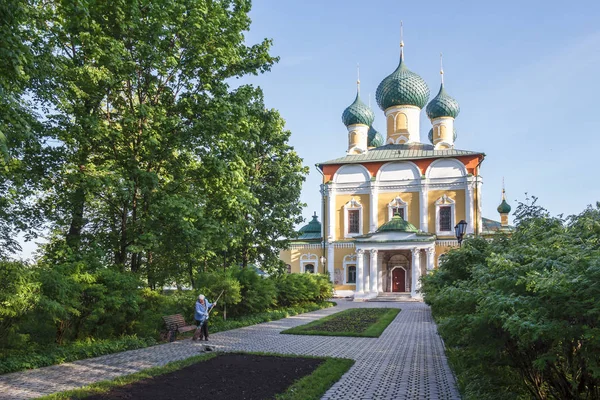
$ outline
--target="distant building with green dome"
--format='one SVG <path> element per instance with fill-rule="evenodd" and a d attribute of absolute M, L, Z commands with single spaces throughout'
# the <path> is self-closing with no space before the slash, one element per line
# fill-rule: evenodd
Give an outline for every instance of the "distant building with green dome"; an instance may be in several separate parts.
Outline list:
<path fill-rule="evenodd" d="M 347 144 L 344 155 L 316 165 L 323 175 L 321 190 L 322 199 L 321 224 L 316 212 L 310 222 L 298 231 L 298 237 L 292 240 L 289 248 L 281 252 L 281 258 L 293 273 L 328 273 L 338 294 L 352 295 L 358 301 L 393 295 L 420 298 L 419 278 L 438 267 L 442 255 L 458 244 L 454 228 L 462 219 L 467 223 L 466 234 L 488 236 L 500 231 L 509 231 L 508 216 L 511 210 L 504 193 L 499 207 L 500 221 L 484 218 L 481 213 L 481 190 L 483 182 L 480 169 L 485 156 L 483 152 L 457 149 L 455 145 L 457 137 L 454 123 L 460 112 L 459 102 L 446 91 L 441 69 L 441 84 L 437 95 L 429 101 L 430 91 L 424 79 L 409 69 L 404 58 L 404 44 L 401 43 L 400 60 L 395 70 L 381 81 L 376 90 L 376 101 L 385 118 L 385 136 L 374 127 L 375 112 L 360 99 L 360 80 L 355 99 L 342 113 L 342 121 L 347 130 Z M 421 141 L 420 115 L 424 108 L 432 126 L 423 129 L 429 135 Z"/>

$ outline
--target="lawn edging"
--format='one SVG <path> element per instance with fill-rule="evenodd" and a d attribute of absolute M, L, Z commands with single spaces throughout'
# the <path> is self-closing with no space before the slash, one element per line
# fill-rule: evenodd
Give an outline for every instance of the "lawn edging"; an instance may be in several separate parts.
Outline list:
<path fill-rule="evenodd" d="M 276 400 L 317 400 L 353 366 L 354 360 L 341 358 L 321 357 L 292 354 L 285 354 L 258 352 L 242 352 L 233 354 L 248 354 L 281 357 L 325 359 L 325 361 L 310 374 L 300 379 L 293 384 L 283 393 L 276 396 Z M 159 367 L 152 367 L 133 374 L 127 375 L 110 380 L 102 381 L 80 388 L 48 395 L 39 398 L 39 400 L 63 400 L 82 399 L 92 395 L 105 393 L 114 388 L 134 383 L 160 375 L 176 371 L 199 362 L 203 362 L 223 354 L 230 353 L 214 352 L 191 357 L 183 360 L 175 361 Z"/>
<path fill-rule="evenodd" d="M 352 331 L 330 331 L 317 329 L 318 327 L 330 321 L 350 315 L 359 312 L 364 312 L 372 309 L 360 308 L 349 309 L 330 315 L 309 323 L 285 330 L 280 332 L 282 334 L 306 335 L 329 336 L 369 337 L 374 338 L 379 337 L 387 327 L 396 317 L 401 310 L 398 308 L 374 308 L 371 310 L 387 310 L 378 319 L 362 332 Z"/>

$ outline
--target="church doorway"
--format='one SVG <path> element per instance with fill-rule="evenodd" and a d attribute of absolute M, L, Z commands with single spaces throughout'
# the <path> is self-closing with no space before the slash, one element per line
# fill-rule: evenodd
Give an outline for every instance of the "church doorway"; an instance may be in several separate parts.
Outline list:
<path fill-rule="evenodd" d="M 406 289 L 406 270 L 399 266 L 395 266 L 392 270 L 392 292 L 404 292 Z"/>

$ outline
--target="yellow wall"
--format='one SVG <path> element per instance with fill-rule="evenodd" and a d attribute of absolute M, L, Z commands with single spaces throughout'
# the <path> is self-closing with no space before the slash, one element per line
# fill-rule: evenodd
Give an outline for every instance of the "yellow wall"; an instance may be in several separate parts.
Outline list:
<path fill-rule="evenodd" d="M 436 229 L 436 207 L 435 202 L 445 194 L 455 202 L 454 206 L 455 216 L 455 224 L 459 222 L 460 220 L 465 219 L 465 191 L 463 190 L 448 191 L 442 190 L 433 190 L 428 192 L 428 205 L 429 217 L 428 215 L 429 224 L 428 228 L 430 232 L 435 233 Z M 442 236 L 445 237 L 454 238 L 454 232 L 452 231 L 446 236 Z"/>
<path fill-rule="evenodd" d="M 377 223 L 378 227 L 388 221 L 388 205 L 395 197 L 399 196 L 403 201 L 407 203 L 408 221 L 409 222 L 416 227 L 419 228 L 420 224 L 420 197 L 418 192 L 407 192 L 403 193 L 397 192 L 392 192 L 388 193 L 379 193 L 378 198 L 378 221 Z"/>
<path fill-rule="evenodd" d="M 344 239 L 346 227 L 344 225 L 344 205 L 350 201 L 353 198 L 359 202 L 362 206 L 362 215 L 363 229 L 361 234 L 366 234 L 369 230 L 369 210 L 370 194 L 356 194 L 354 195 L 336 195 L 336 207 L 335 236 L 334 240 L 339 240 Z"/>
<path fill-rule="evenodd" d="M 292 273 L 298 273 L 302 272 L 300 265 L 300 257 L 304 254 L 315 254 L 319 259 L 322 255 L 322 249 L 318 248 L 309 248 L 308 246 L 305 248 L 297 248 L 297 247 L 290 249 L 280 251 L 280 259 L 285 263 L 291 265 L 292 269 Z M 320 273 L 324 273 L 326 269 L 321 265 L 320 261 L 316 261 L 318 262 L 314 262 L 316 272 Z"/>
<path fill-rule="evenodd" d="M 354 247 L 350 248 L 334 248 L 334 270 L 339 270 L 342 278 L 340 283 L 344 283 L 343 272 L 344 274 L 343 263 L 344 257 L 347 255 L 355 254 L 357 250 Z M 353 289 L 355 285 L 350 285 Z M 335 287 L 339 289 L 338 285 Z M 347 284 L 342 286 L 348 286 Z M 335 279 L 335 272 L 334 277 Z"/>

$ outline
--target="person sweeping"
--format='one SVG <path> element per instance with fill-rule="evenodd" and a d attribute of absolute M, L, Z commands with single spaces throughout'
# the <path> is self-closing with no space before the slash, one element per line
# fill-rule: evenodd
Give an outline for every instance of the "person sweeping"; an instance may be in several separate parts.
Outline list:
<path fill-rule="evenodd" d="M 196 330 L 192 339 L 193 341 L 205 339 L 203 340 L 208 341 L 208 325 L 209 311 L 214 305 L 207 300 L 203 294 L 200 294 L 195 305 L 195 319 L 198 326 Z"/>

